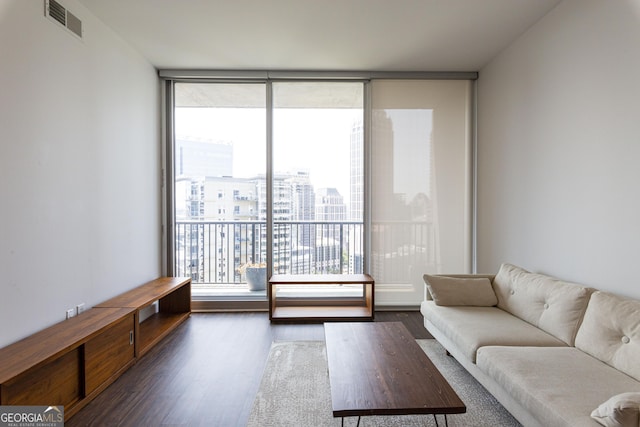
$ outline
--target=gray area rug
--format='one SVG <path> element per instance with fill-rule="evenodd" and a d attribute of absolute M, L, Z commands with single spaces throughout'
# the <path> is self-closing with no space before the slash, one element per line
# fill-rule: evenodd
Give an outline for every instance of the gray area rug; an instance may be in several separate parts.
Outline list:
<path fill-rule="evenodd" d="M 341 427 L 341 419 L 332 417 L 331 400 L 325 346 L 323 341 L 297 341 L 273 343 L 269 357 L 257 396 L 254 402 L 247 427 L 295 426 L 324 427 Z M 446 356 L 444 349 L 436 340 L 416 340 L 467 406 L 467 413 L 448 415 L 448 423 L 449 427 L 496 426 L 515 427 L 520 425 L 454 358 Z M 432 415 L 410 415 L 406 416 L 384 416 L 362 417 L 360 427 L 382 427 L 399 426 L 404 427 L 436 425 Z M 344 426 L 356 426 L 357 417 L 345 418 Z M 439 426 L 445 425 L 443 416 L 438 416 Z"/>

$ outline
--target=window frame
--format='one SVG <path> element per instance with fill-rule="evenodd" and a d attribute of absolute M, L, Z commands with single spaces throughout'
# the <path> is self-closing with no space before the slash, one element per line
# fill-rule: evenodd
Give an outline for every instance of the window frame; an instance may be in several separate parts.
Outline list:
<path fill-rule="evenodd" d="M 272 242 L 273 222 L 272 214 L 273 154 L 273 100 L 272 83 L 304 81 L 314 82 L 359 81 L 364 84 L 364 104 L 363 123 L 364 131 L 363 162 L 364 179 L 363 198 L 363 229 L 364 271 L 370 272 L 371 236 L 371 122 L 372 118 L 371 95 L 371 79 L 463 80 L 470 80 L 472 85 L 470 107 L 470 160 L 468 166 L 471 211 L 469 221 L 471 247 L 468 256 L 470 261 L 469 272 L 476 272 L 476 226 L 477 198 L 476 175 L 477 164 L 476 147 L 477 143 L 476 130 L 476 88 L 477 72 L 337 72 L 312 71 L 308 72 L 284 71 L 249 71 L 245 70 L 233 71 L 207 70 L 159 70 L 158 74 L 161 82 L 162 122 L 162 232 L 162 262 L 163 274 L 170 276 L 175 275 L 175 196 L 173 185 L 175 179 L 174 160 L 174 92 L 176 83 L 210 83 L 214 82 L 233 83 L 266 83 L 266 110 L 267 166 L 266 175 L 268 208 L 267 209 L 267 241 Z M 243 307 L 253 306 L 260 309 L 266 308 L 266 300 L 256 304 L 242 304 Z M 272 263 L 272 248 L 268 249 L 267 263 Z M 222 303 L 223 308 L 228 304 Z"/>

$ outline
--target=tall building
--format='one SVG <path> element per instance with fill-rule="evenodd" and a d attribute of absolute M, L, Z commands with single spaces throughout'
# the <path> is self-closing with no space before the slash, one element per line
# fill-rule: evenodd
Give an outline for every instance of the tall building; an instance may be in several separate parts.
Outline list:
<path fill-rule="evenodd" d="M 290 270 L 291 274 L 311 274 L 314 270 L 314 264 L 313 249 L 316 244 L 316 236 L 311 230 L 311 222 L 315 220 L 315 191 L 310 179 L 310 174 L 308 170 L 297 170 L 280 175 L 283 179 L 283 184 L 289 188 L 291 204 L 291 223 L 287 225 L 279 225 L 278 229 L 289 231 L 290 240 L 289 259 Z"/>
<path fill-rule="evenodd" d="M 372 142 L 375 146 L 375 153 L 371 153 L 373 157 L 372 162 L 376 164 L 378 168 L 389 172 L 387 174 L 393 175 L 395 162 L 394 147 L 394 133 L 392 121 L 385 110 L 375 110 L 373 113 L 372 128 Z M 371 211 L 378 216 L 371 221 L 380 221 L 393 219 L 397 217 L 398 209 L 403 209 L 404 204 L 401 199 L 403 195 L 397 195 L 394 190 L 394 184 L 393 179 L 384 178 L 381 174 L 372 174 L 371 179 L 372 193 L 377 195 L 376 199 L 372 200 L 374 207 Z M 376 205 L 376 201 L 382 202 Z"/>
<path fill-rule="evenodd" d="M 294 217 L 293 205 L 290 174 L 275 174 L 273 178 L 272 197 L 272 218 L 274 226 L 272 232 L 272 244 L 274 271 L 281 272 L 286 272 L 290 267 L 292 262 L 291 257 L 294 241 L 292 238 L 292 230 L 291 223 Z M 267 217 L 267 184 L 264 174 L 257 178 L 258 194 L 257 207 L 259 220 L 266 221 Z M 263 228 L 260 240 L 260 255 L 261 259 L 266 260 L 267 250 L 267 228 Z"/>
<path fill-rule="evenodd" d="M 322 273 L 343 273 L 343 267 L 346 261 L 342 259 L 341 247 L 343 247 L 343 243 L 348 241 L 349 236 L 345 235 L 351 228 L 344 226 L 344 222 L 347 218 L 347 208 L 342 197 L 336 188 L 320 188 L 316 194 L 316 220 L 328 224 L 323 224 L 319 229 L 316 236 L 317 242 L 315 249 L 316 268 Z"/>
<path fill-rule="evenodd" d="M 310 180 L 310 175 L 308 170 L 300 170 L 299 171 L 289 172 L 287 177 L 283 179 L 289 184 L 291 192 L 292 212 L 292 220 L 299 221 L 306 221 L 315 219 L 315 194 L 313 185 Z"/>
<path fill-rule="evenodd" d="M 257 205 L 259 187 L 256 180 L 226 177 L 185 177 L 176 179 L 175 192 L 176 220 L 176 250 L 178 274 L 191 276 L 196 283 L 236 283 L 239 279 L 238 266 L 250 261 L 259 261 L 260 254 L 256 252 L 254 242 L 259 241 L 265 226 L 259 223 Z"/>
<path fill-rule="evenodd" d="M 321 188 L 316 192 L 315 211 L 315 219 L 318 221 L 345 221 L 347 218 L 347 208 L 344 202 L 343 196 L 338 191 L 336 188 Z"/>
<path fill-rule="evenodd" d="M 354 122 L 352 128 L 350 138 L 350 192 L 349 215 L 348 219 L 354 221 L 363 221 L 364 211 L 363 205 L 364 201 L 364 128 L 362 120 Z"/>
<path fill-rule="evenodd" d="M 256 204 L 258 188 L 256 180 L 239 178 L 206 176 L 208 177 L 178 177 L 175 183 L 176 219 L 183 220 L 224 221 L 251 220 L 258 220 L 258 213 Z"/>
<path fill-rule="evenodd" d="M 175 173 L 176 177 L 184 176 L 195 177 L 199 176 L 204 177 L 211 177 L 232 176 L 233 152 L 233 145 L 229 142 L 218 142 L 190 137 L 177 137 L 175 143 Z"/>

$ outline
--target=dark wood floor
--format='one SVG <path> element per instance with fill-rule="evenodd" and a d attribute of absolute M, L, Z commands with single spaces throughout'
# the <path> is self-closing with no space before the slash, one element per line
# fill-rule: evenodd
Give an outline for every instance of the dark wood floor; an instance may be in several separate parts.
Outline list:
<path fill-rule="evenodd" d="M 245 426 L 260 383 L 272 341 L 324 340 L 324 330 L 322 324 L 270 324 L 267 313 L 195 313 L 173 333 L 153 349 L 114 383 L 66 423 L 66 427 L 83 426 L 133 426 L 137 427 L 158 426 L 219 426 L 224 427 Z M 419 312 L 383 312 L 376 312 L 376 321 L 402 321 L 416 338 L 431 338 L 422 323 L 423 318 Z"/>

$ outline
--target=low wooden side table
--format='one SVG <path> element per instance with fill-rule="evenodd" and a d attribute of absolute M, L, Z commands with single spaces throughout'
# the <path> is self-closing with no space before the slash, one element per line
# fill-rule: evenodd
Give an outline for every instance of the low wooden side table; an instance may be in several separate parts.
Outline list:
<path fill-rule="evenodd" d="M 331 321 L 372 321 L 374 317 L 374 280 L 369 274 L 340 274 L 306 275 L 276 274 L 270 278 L 267 291 L 269 303 L 269 317 L 272 322 L 302 322 L 313 323 Z M 304 298 L 280 297 L 276 293 L 279 287 L 296 286 L 305 286 L 308 285 L 316 285 L 320 286 L 335 285 L 362 285 L 362 296 L 353 297 L 327 294 L 320 297 Z"/>

